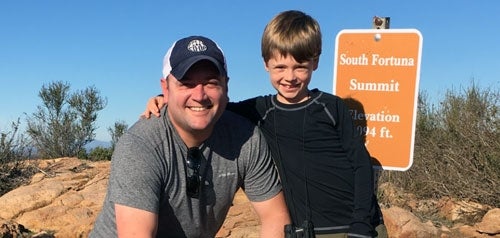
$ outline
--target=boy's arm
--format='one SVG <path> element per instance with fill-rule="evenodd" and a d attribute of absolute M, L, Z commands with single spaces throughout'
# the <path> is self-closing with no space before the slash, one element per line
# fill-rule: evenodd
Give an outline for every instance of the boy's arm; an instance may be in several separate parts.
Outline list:
<path fill-rule="evenodd" d="M 157 215 L 153 213 L 143 210 L 139 209 L 118 204 L 115 204 L 115 208 L 116 224 L 118 237 L 123 238 L 133 237 L 144 238 L 156 237 L 157 225 Z"/>
<path fill-rule="evenodd" d="M 261 228 L 260 237 L 284 237 L 284 226 L 291 223 L 288 211 L 286 206 L 284 196 L 282 191 L 274 197 L 264 201 L 258 202 L 251 202 L 251 203 L 257 214 L 261 222 Z"/>
<path fill-rule="evenodd" d="M 262 97 L 258 97 L 252 98 L 242 101 L 238 102 L 228 102 L 226 109 L 233 112 L 245 117 L 251 121 L 255 124 L 260 121 L 263 116 L 259 114 L 259 110 L 266 110 L 265 106 L 262 105 L 258 106 L 257 103 L 258 99 L 262 104 L 264 101 Z M 150 98 L 147 102 L 146 107 L 144 111 L 140 116 L 140 117 L 148 119 L 151 117 L 151 114 L 157 117 L 160 117 L 160 110 L 163 106 L 167 105 L 166 98 L 161 94 Z"/>
<path fill-rule="evenodd" d="M 372 206 L 374 193 L 373 183 L 374 185 L 373 176 L 373 171 L 370 157 L 363 144 L 354 147 L 355 152 L 353 154 L 355 157 L 355 170 L 354 175 L 355 179 L 354 184 L 354 195 L 355 193 L 354 202 L 354 218 L 350 232 L 357 234 L 369 235 L 374 229 L 371 224 L 371 215 L 370 210 Z"/>
<path fill-rule="evenodd" d="M 257 125 L 262 119 L 267 110 L 271 107 L 266 104 L 266 99 L 261 96 L 258 97 L 256 97 L 237 102 L 229 102 L 227 105 L 226 110 L 233 112 L 248 119 L 253 123 Z"/>
<path fill-rule="evenodd" d="M 344 147 L 347 151 L 353 164 L 354 172 L 354 207 L 353 218 L 349 234 L 371 235 L 373 228 L 370 222 L 370 210 L 372 206 L 374 189 L 373 173 L 372 168 L 371 159 L 362 139 L 357 133 L 354 128 L 354 121 L 349 113 L 347 105 L 341 100 L 339 100 L 337 105 L 339 118 L 342 129 Z"/>
<path fill-rule="evenodd" d="M 147 101 L 146 110 L 141 114 L 141 118 L 142 117 L 149 119 L 151 115 L 152 114 L 157 117 L 160 117 L 160 109 L 164 106 L 166 105 L 165 98 L 162 94 L 161 94 L 151 98 Z"/>

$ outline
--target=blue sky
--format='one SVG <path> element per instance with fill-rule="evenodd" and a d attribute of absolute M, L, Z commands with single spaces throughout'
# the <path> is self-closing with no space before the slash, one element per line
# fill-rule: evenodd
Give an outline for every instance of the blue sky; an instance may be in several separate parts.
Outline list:
<path fill-rule="evenodd" d="M 420 89 L 426 91 L 431 98 L 438 99 L 449 89 L 458 89 L 469 86 L 472 80 L 481 87 L 499 88 L 500 74 L 500 13 L 500 1 L 493 0 L 475 1 L 329 1 L 306 1 L 302 0 L 270 1 L 257 0 L 249 1 L 206 1 L 202 0 L 174 1 L 88 0 L 84 1 L 52 0 L 6 0 L 0 2 L 0 131 L 9 130 L 10 123 L 20 117 L 24 126 L 24 113 L 31 115 L 41 103 L 38 93 L 42 86 L 57 81 L 69 82 L 72 91 L 81 90 L 89 86 L 95 86 L 108 101 L 107 107 L 98 113 L 96 140 L 110 141 L 108 130 L 117 120 L 132 125 L 144 109 L 147 99 L 160 92 L 161 65 L 164 54 L 174 40 L 191 35 L 205 35 L 217 41 L 226 54 L 230 79 L 229 92 L 230 100 L 237 101 L 258 95 L 274 93 L 264 69 L 260 53 L 260 36 L 267 22 L 277 13 L 291 9 L 302 10 L 317 19 L 321 26 L 323 35 L 323 49 L 318 70 L 314 73 L 310 88 L 317 88 L 331 93 L 333 86 L 333 64 L 336 34 L 343 29 L 370 29 L 373 15 L 391 17 L 391 29 L 415 28 L 419 30 L 423 37 Z"/>

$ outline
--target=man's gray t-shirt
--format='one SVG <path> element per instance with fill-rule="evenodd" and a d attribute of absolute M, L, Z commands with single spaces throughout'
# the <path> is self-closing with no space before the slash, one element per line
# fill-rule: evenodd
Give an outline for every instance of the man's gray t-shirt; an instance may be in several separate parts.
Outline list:
<path fill-rule="evenodd" d="M 199 199 L 188 197 L 186 193 L 186 162 L 187 148 L 171 124 L 164 108 L 160 118 L 142 119 L 135 123 L 118 141 L 111 162 L 111 171 L 107 193 L 102 210 L 97 219 L 90 237 L 117 237 L 114 208 L 115 203 L 156 213 L 159 217 L 157 237 L 213 237 L 222 225 L 237 190 L 242 186 L 250 201 L 263 201 L 273 197 L 282 189 L 265 140 L 256 127 L 246 119 L 226 110 L 217 122 L 212 134 L 200 147 L 203 154 L 200 170 L 202 185 Z"/>

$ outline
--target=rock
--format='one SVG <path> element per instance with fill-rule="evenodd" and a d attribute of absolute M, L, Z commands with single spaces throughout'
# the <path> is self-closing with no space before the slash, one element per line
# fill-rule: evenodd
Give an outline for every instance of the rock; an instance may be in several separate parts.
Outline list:
<path fill-rule="evenodd" d="M 422 223 L 419 218 L 414 215 L 408 211 L 399 207 L 393 207 L 386 209 L 382 209 L 384 219 L 387 230 L 390 237 L 413 237 L 417 238 L 422 237 L 438 237 L 438 229 L 431 223 Z"/>
<path fill-rule="evenodd" d="M 1 220 L 0 218 L 0 237 L 20 237 L 18 238 L 27 237 L 32 232 L 24 227 L 24 226 L 12 221 L 6 220 Z"/>
<path fill-rule="evenodd" d="M 84 161 L 76 158 L 63 158 L 54 160 L 45 160 L 39 167 L 42 172 L 34 176 L 30 184 L 11 191 L 0 198 L 1 209 L 0 214 L 1 218 L 15 221 L 34 231 L 55 231 L 55 237 L 87 237 L 93 226 L 93 222 L 101 208 L 106 191 L 109 174 L 109 161 L 99 162 Z M 87 167 L 79 171 L 73 168 Z"/>
<path fill-rule="evenodd" d="M 454 199 L 445 197 L 439 200 L 437 205 L 439 208 L 439 214 L 448 220 L 455 222 L 465 222 L 469 220 L 477 220 L 483 216 L 490 208 L 490 207 L 478 203 L 467 201 L 457 201 Z"/>
<path fill-rule="evenodd" d="M 500 236 L 500 208 L 496 208 L 487 212 L 483 218 L 481 222 L 476 225 L 476 229 L 479 233 L 486 234 L 491 236 L 498 235 Z"/>
<path fill-rule="evenodd" d="M 216 236 L 218 238 L 233 237 L 259 238 L 260 225 L 258 217 L 250 204 L 250 203 L 243 191 L 239 190 L 236 194 L 231 207 L 225 221 L 223 225 L 219 231 Z"/>
<path fill-rule="evenodd" d="M 28 185 L 22 186 L 7 193 L 0 197 L 0 237 L 60 238 L 87 237 L 93 226 L 96 216 L 100 212 L 106 192 L 109 175 L 110 161 L 97 162 L 81 160 L 74 158 L 61 158 L 50 160 L 40 160 L 36 166 L 40 169 L 40 173 L 35 174 Z M 407 237 L 500 237 L 500 208 L 491 209 L 487 214 L 483 206 L 468 202 L 457 202 L 445 199 L 438 201 L 418 201 L 410 194 L 405 194 L 388 184 L 384 184 L 380 189 L 383 195 L 392 199 L 391 203 L 386 205 L 382 211 L 390 238 Z M 236 194 L 231 207 L 223 225 L 217 234 L 216 238 L 248 238 L 259 237 L 260 225 L 258 218 L 244 193 L 240 190 Z M 486 213 L 478 224 L 462 224 L 449 228 L 445 226 L 438 228 L 430 221 L 423 222 L 410 211 L 414 210 L 439 211 L 442 216 L 462 220 L 457 214 L 467 214 L 467 216 L 479 216 L 480 212 Z"/>
<path fill-rule="evenodd" d="M 0 231 L 11 235 L 7 236 L 0 232 L 0 237 L 20 237 L 23 232 L 35 232 L 37 238 L 58 237 L 87 237 L 100 210 L 106 193 L 110 164 L 109 160 L 96 162 L 80 160 L 76 158 L 61 158 L 52 160 L 43 160 L 37 165 L 42 172 L 35 174 L 31 180 L 31 183 L 13 190 L 0 197 L 0 219 L 0 224 L 3 230 Z M 217 236 L 221 238 L 248 237 L 259 237 L 260 223 L 246 196 L 242 191 L 238 191 L 236 195 L 225 222 Z"/>

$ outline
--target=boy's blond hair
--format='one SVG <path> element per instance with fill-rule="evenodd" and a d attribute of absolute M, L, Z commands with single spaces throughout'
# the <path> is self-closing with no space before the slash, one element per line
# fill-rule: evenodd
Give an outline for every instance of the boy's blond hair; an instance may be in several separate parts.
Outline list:
<path fill-rule="evenodd" d="M 300 11 L 294 10 L 290 10 L 279 13 L 266 26 L 263 33 L 261 43 L 261 53 L 266 64 L 276 51 L 277 52 L 286 57 L 289 53 L 298 62 L 300 63 L 311 60 L 319 61 L 319 57 L 321 53 L 322 42 L 322 38 L 319 24 L 314 18 Z"/>

